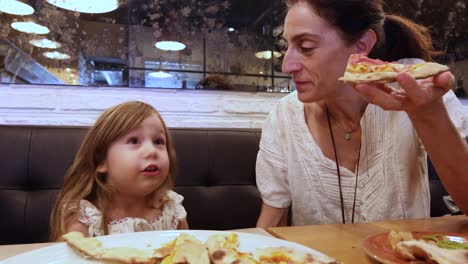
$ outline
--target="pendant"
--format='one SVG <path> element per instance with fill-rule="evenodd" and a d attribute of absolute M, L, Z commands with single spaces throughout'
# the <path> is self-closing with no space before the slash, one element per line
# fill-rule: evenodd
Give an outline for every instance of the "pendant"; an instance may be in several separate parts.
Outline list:
<path fill-rule="evenodd" d="M 347 132 L 345 132 L 345 140 L 350 141 L 351 137 L 351 133 Z"/>

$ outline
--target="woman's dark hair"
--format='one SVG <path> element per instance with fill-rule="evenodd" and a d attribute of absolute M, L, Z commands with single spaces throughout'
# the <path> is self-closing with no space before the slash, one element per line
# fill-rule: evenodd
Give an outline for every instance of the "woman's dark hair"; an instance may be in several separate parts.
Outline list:
<path fill-rule="evenodd" d="M 388 15 L 384 13 L 382 5 L 382 0 L 287 0 L 289 8 L 298 2 L 306 2 L 312 6 L 320 17 L 326 20 L 332 25 L 339 29 L 343 39 L 349 43 L 353 43 L 359 39 L 368 29 L 373 29 L 377 35 L 378 41 L 371 52 L 368 57 L 381 59 L 387 61 L 394 61 L 404 58 L 420 58 L 428 61 L 432 61 L 432 56 L 438 54 L 433 48 L 431 36 L 427 28 L 423 26 L 419 25 L 408 19 L 397 15 Z"/>

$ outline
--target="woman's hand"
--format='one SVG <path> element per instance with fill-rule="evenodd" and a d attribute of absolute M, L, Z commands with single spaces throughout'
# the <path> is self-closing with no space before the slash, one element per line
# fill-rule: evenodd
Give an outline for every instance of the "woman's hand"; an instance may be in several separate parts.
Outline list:
<path fill-rule="evenodd" d="M 403 90 L 402 92 L 394 93 L 392 89 L 384 84 L 374 84 L 376 85 L 360 84 L 354 86 L 354 89 L 370 103 L 377 105 L 386 110 L 394 110 L 405 111 L 409 114 L 429 114 L 433 106 L 439 105 L 441 97 L 455 85 L 455 77 L 449 72 L 445 72 L 436 76 L 417 81 L 409 75 L 405 73 L 400 73 L 397 77 L 397 81 Z"/>

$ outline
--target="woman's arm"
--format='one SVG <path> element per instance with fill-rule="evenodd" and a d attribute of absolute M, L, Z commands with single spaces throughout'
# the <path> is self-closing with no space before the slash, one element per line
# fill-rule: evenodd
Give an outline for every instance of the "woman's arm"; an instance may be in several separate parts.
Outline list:
<path fill-rule="evenodd" d="M 462 212 L 468 215 L 468 197 L 466 189 L 468 185 L 468 145 L 465 139 L 461 137 L 451 120 L 441 100 L 425 113 L 408 114 L 409 116 L 439 176 L 444 186 Z"/>
<path fill-rule="evenodd" d="M 178 226 L 178 228 L 176 229 L 181 230 L 188 230 L 189 228 L 189 227 L 188 223 L 186 219 L 182 220 L 180 220 Z"/>
<path fill-rule="evenodd" d="M 279 226 L 287 226 L 288 212 L 289 208 L 278 208 L 272 207 L 264 203 L 263 202 L 260 215 L 257 222 L 257 227 L 263 228 Z"/>
<path fill-rule="evenodd" d="M 385 88 L 367 85 L 358 85 L 354 87 L 360 94 L 370 102 L 379 106 L 386 110 L 395 110 L 406 111 L 414 126 L 436 169 L 441 180 L 445 187 L 459 207 L 463 213 L 468 213 L 468 196 L 465 189 L 468 184 L 468 146 L 466 141 L 461 136 L 452 122 L 442 101 L 442 97 L 454 84 L 454 76 L 448 71 L 437 76 L 423 80 L 418 82 L 407 74 L 403 73 L 398 75 L 397 79 L 400 85 L 405 90 L 405 95 L 395 95 L 387 93 Z"/>

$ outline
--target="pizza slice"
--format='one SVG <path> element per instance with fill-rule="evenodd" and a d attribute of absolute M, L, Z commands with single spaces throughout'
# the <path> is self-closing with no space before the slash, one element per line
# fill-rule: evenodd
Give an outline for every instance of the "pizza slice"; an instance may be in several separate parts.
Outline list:
<path fill-rule="evenodd" d="M 182 233 L 172 242 L 164 246 L 170 249 L 170 254 L 162 260 L 161 264 L 185 263 L 194 264 L 210 264 L 210 258 L 208 254 L 208 251 L 204 245 L 197 238 L 192 235 Z"/>
<path fill-rule="evenodd" d="M 416 79 L 424 79 L 441 73 L 450 70 L 447 66 L 433 62 L 427 62 L 408 65 L 395 62 L 385 62 L 381 60 L 368 58 L 366 54 L 352 54 L 349 59 L 346 70 L 343 77 L 339 78 L 341 81 L 354 84 L 365 83 L 390 83 L 396 81 L 396 77 L 399 73 L 404 72 L 408 73 L 411 76 Z"/>
<path fill-rule="evenodd" d="M 258 262 L 253 258 L 252 254 L 248 253 L 240 252 L 238 250 L 239 243 L 237 233 L 225 234 L 227 235 L 221 234 L 211 235 L 204 244 L 208 250 L 211 259 L 211 263 L 216 264 L 230 264 L 234 263 L 241 264 L 257 264 Z"/>
<path fill-rule="evenodd" d="M 441 248 L 436 245 L 427 242 L 423 240 L 413 240 L 411 241 L 403 241 L 398 243 L 395 250 L 401 257 L 407 260 L 412 261 L 423 260 L 429 263 L 446 264 L 464 264 L 468 263 L 468 249 L 449 249 Z"/>

